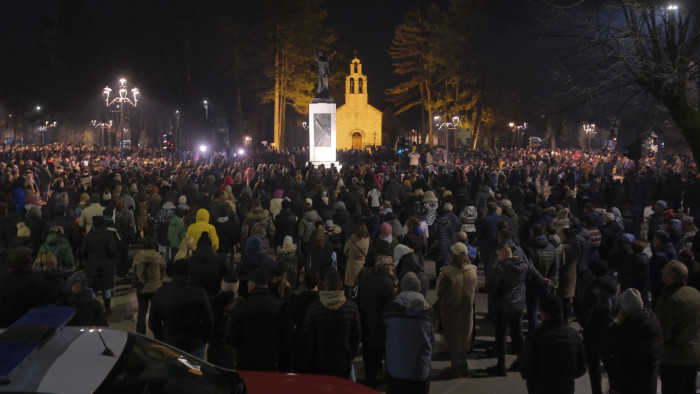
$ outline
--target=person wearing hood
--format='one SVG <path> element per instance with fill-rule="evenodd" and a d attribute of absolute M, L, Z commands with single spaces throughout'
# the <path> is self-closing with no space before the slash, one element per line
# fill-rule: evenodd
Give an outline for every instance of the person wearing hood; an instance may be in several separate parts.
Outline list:
<path fill-rule="evenodd" d="M 170 221 L 168 225 L 168 239 L 169 245 L 171 249 L 171 255 L 174 259 L 179 250 L 180 246 L 182 242 L 186 237 L 187 232 L 184 223 L 183 218 L 186 213 L 187 212 L 178 207 L 175 211 L 173 216 Z"/>
<path fill-rule="evenodd" d="M 158 245 L 158 251 L 162 254 L 166 261 L 170 261 L 172 258 L 170 244 L 168 238 L 169 223 L 173 217 L 176 208 L 172 201 L 166 201 L 156 216 L 154 223 L 154 232 Z"/>
<path fill-rule="evenodd" d="M 239 289 L 239 295 L 246 297 L 248 292 L 247 283 L 247 274 L 256 269 L 262 269 L 270 277 L 276 267 L 276 262 L 264 253 L 262 251 L 263 243 L 257 236 L 253 235 L 246 240 L 246 253 L 242 258 L 236 269 L 235 273 L 241 280 L 241 285 Z"/>
<path fill-rule="evenodd" d="M 146 333 L 146 316 L 148 312 L 150 302 L 154 294 L 163 284 L 163 279 L 165 271 L 165 262 L 162 256 L 157 250 L 159 245 L 152 236 L 147 236 L 144 242 L 144 248 L 135 255 L 133 264 L 134 278 L 142 283 L 142 286 L 136 288 L 138 307 L 136 328 L 136 332 L 145 335 Z"/>
<path fill-rule="evenodd" d="M 355 303 L 345 297 L 342 277 L 336 269 L 329 269 L 324 276 L 322 291 L 319 291 L 319 299 L 312 302 L 307 309 L 303 327 L 304 349 L 304 363 L 308 372 L 314 374 L 335 376 L 354 380 L 354 371 L 352 362 L 358 352 L 361 335 L 361 327 L 359 311 Z"/>
<path fill-rule="evenodd" d="M 649 262 L 649 282 L 652 299 L 652 305 L 655 305 L 663 290 L 664 286 L 662 279 L 662 271 L 667 263 L 677 258 L 677 252 L 671 243 L 669 234 L 663 230 L 657 230 L 654 234 L 652 245 L 651 244 L 652 255 Z"/>
<path fill-rule="evenodd" d="M 420 264 L 419 257 L 415 253 L 408 251 L 410 252 L 404 255 L 396 266 L 397 277 L 399 281 L 409 272 L 413 272 L 419 278 L 421 285 L 421 291 L 425 297 L 429 289 L 429 279 L 425 270 Z"/>
<path fill-rule="evenodd" d="M 75 260 L 73 255 L 72 248 L 70 244 L 64 235 L 63 227 L 58 226 L 54 226 L 50 228 L 49 233 L 44 244 L 39 249 L 39 253 L 50 252 L 56 257 L 58 265 L 58 269 L 64 272 L 75 270 Z"/>
<path fill-rule="evenodd" d="M 196 221 L 187 228 L 186 238 L 193 238 L 196 244 L 203 232 L 207 232 L 212 243 L 212 247 L 214 251 L 217 251 L 219 247 L 219 239 L 214 226 L 210 224 L 210 213 L 205 209 L 198 209 L 196 216 Z"/>
<path fill-rule="evenodd" d="M 383 322 L 383 312 L 385 305 L 393 300 L 395 295 L 394 280 L 394 266 L 389 256 L 382 255 L 377 258 L 373 269 L 367 274 L 363 274 L 359 279 L 357 284 L 358 288 L 357 301 L 361 319 L 363 360 L 365 368 L 365 385 L 375 389 L 378 385 L 377 374 L 380 370 L 384 354 L 385 338 L 385 328 Z"/>
<path fill-rule="evenodd" d="M 431 362 L 434 339 L 433 324 L 433 312 L 426 300 L 418 277 L 410 271 L 401 280 L 401 291 L 394 300 L 385 306 L 383 316 L 386 329 L 385 360 L 387 376 L 387 394 L 419 393 L 428 394 L 430 387 L 430 378 Z"/>
<path fill-rule="evenodd" d="M 92 218 L 96 216 L 103 216 L 105 207 L 99 204 L 100 198 L 98 193 L 93 193 L 90 197 L 90 205 L 83 209 L 80 215 L 78 224 L 81 228 L 85 229 L 85 233 L 89 233 L 92 227 Z"/>
<path fill-rule="evenodd" d="M 511 247 L 506 243 L 502 243 L 496 248 L 497 264 L 493 273 L 493 308 L 496 331 L 495 335 L 496 341 L 497 365 L 485 369 L 489 375 L 506 376 L 506 333 L 509 329 L 514 353 L 519 355 L 523 342 L 521 323 L 526 298 L 525 287 L 525 281 L 530 271 L 527 263 L 520 256 L 514 256 Z M 510 368 L 517 368 L 517 363 Z"/>
<path fill-rule="evenodd" d="M 229 272 L 222 257 L 214 252 L 212 247 L 212 243 L 208 233 L 204 231 L 197 242 L 197 247 L 192 256 L 187 259 L 188 272 L 190 276 L 191 283 L 204 289 L 211 300 L 218 292 L 221 281 Z"/>
<path fill-rule="evenodd" d="M 617 303 L 617 282 L 616 278 L 607 274 L 608 267 L 604 261 L 591 261 L 589 269 L 594 280 L 582 296 L 578 316 L 578 321 L 582 328 L 582 335 L 591 385 L 593 394 L 602 394 L 600 365 L 602 354 L 603 343 L 608 334 L 609 329 L 612 324 L 615 312 L 614 307 Z"/>
<path fill-rule="evenodd" d="M 611 327 L 604 343 L 603 360 L 609 379 L 611 393 L 628 394 L 657 394 L 659 358 L 663 344 L 663 337 L 661 327 L 655 315 L 645 307 L 640 293 L 634 287 L 624 291 L 619 298 L 620 309 L 617 315 L 617 323 Z"/>
<path fill-rule="evenodd" d="M 287 277 L 286 277 L 292 289 L 296 288 L 298 283 L 297 279 L 298 277 L 297 270 L 301 267 L 299 263 L 301 259 L 295 243 L 294 242 L 292 237 L 288 235 L 284 239 L 282 245 L 278 246 L 276 252 L 276 261 L 278 268 L 282 270 L 286 273 Z"/>
<path fill-rule="evenodd" d="M 96 326 L 107 327 L 108 323 L 103 306 L 95 298 L 94 292 L 88 286 L 88 282 L 87 278 L 82 272 L 78 272 L 69 278 L 68 283 L 70 290 L 68 297 L 67 305 L 76 308 L 76 312 L 72 319 L 68 322 L 67 326 Z"/>
<path fill-rule="evenodd" d="M 272 240 L 274 239 L 275 231 L 275 226 L 273 220 L 270 215 L 269 211 L 263 209 L 260 200 L 256 198 L 253 200 L 251 210 L 247 212 L 241 226 L 241 239 L 247 239 L 251 236 L 256 236 L 263 242 L 262 251 L 269 256 L 274 257 L 275 253 L 274 247 L 272 247 Z"/>
<path fill-rule="evenodd" d="M 446 347 L 450 354 L 451 366 L 447 368 L 439 375 L 439 379 L 450 379 L 462 376 L 466 377 L 468 373 L 467 354 L 471 347 L 474 321 L 473 313 L 474 299 L 477 281 L 477 275 L 476 266 L 470 264 L 467 247 L 462 243 L 455 243 L 451 249 L 453 254 L 448 266 L 441 268 L 437 281 L 437 301 L 439 308 L 441 327 Z"/>

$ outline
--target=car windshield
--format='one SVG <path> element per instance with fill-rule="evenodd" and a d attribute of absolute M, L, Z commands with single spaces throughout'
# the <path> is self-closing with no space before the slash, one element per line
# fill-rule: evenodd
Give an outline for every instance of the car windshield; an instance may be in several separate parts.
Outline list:
<path fill-rule="evenodd" d="M 139 335 L 130 334 L 125 348 L 113 370 L 98 389 L 97 393 L 141 393 L 145 394 L 174 393 L 191 393 L 198 392 L 215 394 L 220 393 L 233 393 L 238 394 L 244 392 L 243 380 L 235 372 L 222 370 L 192 356 L 160 343 Z"/>

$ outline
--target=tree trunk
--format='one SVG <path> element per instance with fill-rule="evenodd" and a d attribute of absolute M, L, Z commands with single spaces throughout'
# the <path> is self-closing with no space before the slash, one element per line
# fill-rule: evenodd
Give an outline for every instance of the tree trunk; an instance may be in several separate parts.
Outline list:
<path fill-rule="evenodd" d="M 273 136 L 276 147 L 280 142 L 280 120 L 281 111 L 280 107 L 281 103 L 281 93 L 282 88 L 281 83 L 280 60 L 279 35 L 279 26 L 277 26 L 277 46 L 275 54 L 275 81 L 274 104 Z"/>
<path fill-rule="evenodd" d="M 477 149 L 478 143 L 481 127 L 482 109 L 480 101 L 476 102 L 476 109 L 473 122 L 474 126 L 474 138 L 473 145 L 472 149 Z"/>
<path fill-rule="evenodd" d="M 427 105 L 426 105 L 428 113 L 429 125 L 429 147 L 433 149 L 433 127 L 434 129 L 433 120 L 433 111 L 431 97 L 431 91 L 428 79 L 425 83 L 426 87 L 426 91 Z"/>
<path fill-rule="evenodd" d="M 660 100 L 668 110 L 671 117 L 679 128 L 685 139 L 696 163 L 700 166 L 700 112 L 689 103 L 685 94 L 680 94 Z"/>

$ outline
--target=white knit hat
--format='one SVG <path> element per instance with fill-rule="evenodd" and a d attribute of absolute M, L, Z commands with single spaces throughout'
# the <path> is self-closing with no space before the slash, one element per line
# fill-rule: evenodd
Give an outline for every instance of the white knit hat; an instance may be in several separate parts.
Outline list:
<path fill-rule="evenodd" d="M 630 288 L 621 294 L 619 302 L 622 310 L 626 312 L 631 313 L 638 311 L 644 308 L 644 306 L 640 292 L 636 289 Z"/>
<path fill-rule="evenodd" d="M 187 203 L 187 199 L 186 195 L 181 195 L 178 200 L 178 203 L 181 204 L 185 204 Z"/>

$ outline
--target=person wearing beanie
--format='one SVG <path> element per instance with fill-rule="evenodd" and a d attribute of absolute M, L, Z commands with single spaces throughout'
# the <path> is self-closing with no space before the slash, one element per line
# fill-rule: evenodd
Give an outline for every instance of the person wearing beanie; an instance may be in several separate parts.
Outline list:
<path fill-rule="evenodd" d="M 212 298 L 220 291 L 220 285 L 221 281 L 229 272 L 222 257 L 214 252 L 211 239 L 208 232 L 204 231 L 197 242 L 197 246 L 192 256 L 187 259 L 187 266 L 192 285 L 198 286 L 204 289 L 209 297 Z"/>
<path fill-rule="evenodd" d="M 284 237 L 282 245 L 278 246 L 276 250 L 276 261 L 278 269 L 282 270 L 287 275 L 286 278 L 293 290 L 298 286 L 297 278 L 297 271 L 300 267 L 301 257 L 300 253 L 298 253 L 296 244 L 294 242 L 291 236 L 288 235 Z"/>
<path fill-rule="evenodd" d="M 196 221 L 187 228 L 186 238 L 193 238 L 196 244 L 203 232 L 207 232 L 211 241 L 212 247 L 215 253 L 219 248 L 219 239 L 214 226 L 210 224 L 210 213 L 205 209 L 199 209 L 196 214 Z"/>
<path fill-rule="evenodd" d="M 374 250 L 374 255 L 380 255 L 393 256 L 395 248 L 399 245 L 398 239 L 394 238 L 392 234 L 393 228 L 391 224 L 385 221 L 380 227 L 379 235 L 374 241 L 372 246 L 372 250 Z"/>
<path fill-rule="evenodd" d="M 58 295 L 54 292 L 50 283 L 38 273 L 32 271 L 32 251 L 25 247 L 18 247 L 11 250 L 7 259 L 7 273 L 0 276 L 0 328 L 7 328 L 33 308 L 58 302 Z"/>
<path fill-rule="evenodd" d="M 617 291 L 617 279 L 607 273 L 608 267 L 605 261 L 595 260 L 589 263 L 589 270 L 593 278 L 592 283 L 585 290 L 581 298 L 579 310 L 577 311 L 578 321 L 582 328 L 582 333 L 590 381 L 593 394 L 603 394 L 600 365 L 602 354 L 603 342 L 607 336 L 616 310 L 611 310 L 611 305 L 614 305 Z"/>
<path fill-rule="evenodd" d="M 91 218 L 92 229 L 86 235 L 80 250 L 80 254 L 83 258 L 84 262 L 85 270 L 89 285 L 96 293 L 101 292 L 104 304 L 106 316 L 111 315 L 111 299 L 115 283 L 117 244 L 117 240 L 116 233 L 105 228 L 105 221 L 103 215 L 99 215 Z"/>
<path fill-rule="evenodd" d="M 391 262 L 389 256 L 382 255 L 377 258 L 373 269 L 360 276 L 357 282 L 357 304 L 360 312 L 361 324 L 363 328 L 361 341 L 363 352 L 363 361 L 365 368 L 365 385 L 375 389 L 378 384 L 377 375 L 381 369 L 385 346 L 385 332 L 383 318 L 383 312 L 385 305 L 393 300 L 395 292 L 394 281 L 394 266 Z"/>
<path fill-rule="evenodd" d="M 530 334 L 519 359 L 520 375 L 526 380 L 529 393 L 542 393 L 575 394 L 575 379 L 583 376 L 586 372 L 586 363 L 583 342 L 578 332 L 564 323 L 563 316 L 563 302 L 556 294 L 548 294 L 541 298 L 540 315 L 541 325 Z"/>
<path fill-rule="evenodd" d="M 619 298 L 620 309 L 617 316 L 617 323 L 611 327 L 604 344 L 603 360 L 608 376 L 611 393 L 630 394 L 657 394 L 659 359 L 663 343 L 663 336 L 661 327 L 655 315 L 645 308 L 641 293 L 633 287 L 624 291 Z"/>
<path fill-rule="evenodd" d="M 661 351 L 659 371 L 663 393 L 692 393 L 696 391 L 696 379 L 700 362 L 700 292 L 686 284 L 689 275 L 687 266 L 678 260 L 672 260 L 662 269 L 662 279 L 665 287 L 656 304 L 654 310 L 662 329 L 664 343 Z"/>
<path fill-rule="evenodd" d="M 98 216 L 103 216 L 105 207 L 99 203 L 100 197 L 98 193 L 93 193 L 90 198 L 90 205 L 83 209 L 80 215 L 78 225 L 88 234 L 92 228 L 92 218 Z"/>
<path fill-rule="evenodd" d="M 449 265 L 441 268 L 437 280 L 437 303 L 439 307 L 439 319 L 447 350 L 450 352 L 451 366 L 442 371 L 436 378 L 445 380 L 462 376 L 466 377 L 468 373 L 467 354 L 471 347 L 473 331 L 473 310 L 477 279 L 476 267 L 470 261 L 465 243 L 458 242 L 451 246 L 452 255 Z"/>
<path fill-rule="evenodd" d="M 433 319 L 433 312 L 420 290 L 420 281 L 414 272 L 406 273 L 401 281 L 402 292 L 398 294 L 395 300 L 387 304 L 384 308 L 383 317 L 386 327 L 386 351 L 387 393 L 428 393 L 430 384 L 430 367 L 434 340 Z"/>
<path fill-rule="evenodd" d="M 239 289 L 239 294 L 244 297 L 248 296 L 247 276 L 249 273 L 257 269 L 261 269 L 270 277 L 277 266 L 276 262 L 263 252 L 263 241 L 258 237 L 254 235 L 247 238 L 245 243 L 246 253 L 242 258 L 241 261 L 236 268 L 235 272 L 241 279 L 241 285 Z"/>
<path fill-rule="evenodd" d="M 191 284 L 188 274 L 188 265 L 185 259 L 173 262 L 173 277 L 172 282 L 165 284 L 155 292 L 152 301 L 148 323 L 149 327 L 154 334 L 155 339 L 188 352 L 199 358 L 204 359 L 206 345 L 212 337 L 214 326 L 214 318 L 210 301 L 205 292 L 201 287 Z M 187 320 L 183 322 L 183 316 L 187 316 Z"/>

